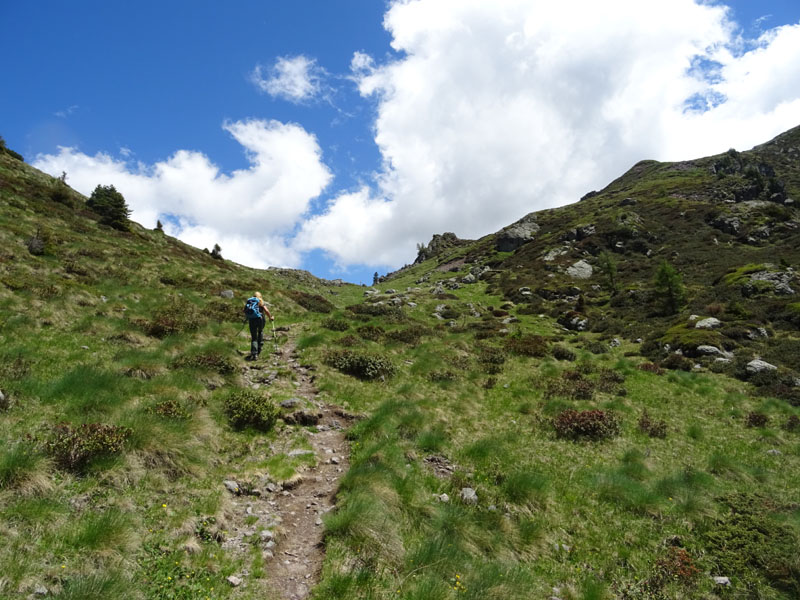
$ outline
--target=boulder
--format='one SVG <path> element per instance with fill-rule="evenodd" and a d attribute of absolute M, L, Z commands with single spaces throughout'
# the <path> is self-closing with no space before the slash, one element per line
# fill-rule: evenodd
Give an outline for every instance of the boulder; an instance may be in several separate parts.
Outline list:
<path fill-rule="evenodd" d="M 725 233 L 732 235 L 737 235 L 741 228 L 741 222 L 738 218 L 731 216 L 719 216 L 711 222 L 711 226 Z"/>
<path fill-rule="evenodd" d="M 695 328 L 702 329 L 712 329 L 719 328 L 722 324 L 720 320 L 714 317 L 709 317 L 696 322 Z"/>
<path fill-rule="evenodd" d="M 566 255 L 569 249 L 568 247 L 562 247 L 558 248 L 552 249 L 545 254 L 542 258 L 545 262 L 550 262 L 561 256 Z"/>
<path fill-rule="evenodd" d="M 755 359 L 746 364 L 745 368 L 747 373 L 751 375 L 761 373 L 766 371 L 770 371 L 777 370 L 777 366 L 771 364 L 759 359 Z"/>
<path fill-rule="evenodd" d="M 744 285 L 742 289 L 743 296 L 751 296 L 756 295 L 763 284 L 760 285 L 756 282 L 766 282 L 772 285 L 773 292 L 778 295 L 795 295 L 795 290 L 789 285 L 793 281 L 795 274 L 791 269 L 784 271 L 759 271 L 750 275 L 750 282 Z"/>
<path fill-rule="evenodd" d="M 474 489 L 467 487 L 461 489 L 460 496 L 461 500 L 466 504 L 474 505 L 478 503 L 478 498 L 476 493 Z"/>
<path fill-rule="evenodd" d="M 712 578 L 715 584 L 719 586 L 729 587 L 731 584 L 730 579 L 727 577 L 719 576 L 715 576 Z"/>
<path fill-rule="evenodd" d="M 280 404 L 281 407 L 286 408 L 293 408 L 297 406 L 302 402 L 299 398 L 294 397 L 282 401 Z"/>
<path fill-rule="evenodd" d="M 591 277 L 593 273 L 593 269 L 591 265 L 584 260 L 579 260 L 571 266 L 567 268 L 566 273 L 570 276 L 577 279 L 587 279 Z"/>
<path fill-rule="evenodd" d="M 232 299 L 234 298 L 234 294 L 233 290 L 224 290 L 219 293 L 220 297 L 228 299 Z"/>
<path fill-rule="evenodd" d="M 236 495 L 242 494 L 239 485 L 236 481 L 230 480 L 223 480 L 223 484 L 228 491 L 233 494 Z"/>
<path fill-rule="evenodd" d="M 476 282 L 477 280 L 476 276 L 471 273 L 469 273 L 461 279 L 462 283 L 467 284 L 472 284 Z"/>

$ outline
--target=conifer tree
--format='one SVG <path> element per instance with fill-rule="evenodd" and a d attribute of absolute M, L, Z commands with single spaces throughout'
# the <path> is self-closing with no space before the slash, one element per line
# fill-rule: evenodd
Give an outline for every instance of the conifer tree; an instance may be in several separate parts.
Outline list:
<path fill-rule="evenodd" d="M 677 271 L 671 264 L 665 260 L 661 262 L 654 279 L 654 288 L 657 299 L 660 303 L 665 314 L 673 314 L 677 313 L 686 301 L 686 290 L 683 284 L 681 275 Z"/>
<path fill-rule="evenodd" d="M 615 295 L 618 291 L 618 284 L 616 279 L 617 271 L 617 264 L 613 257 L 606 251 L 599 254 L 599 269 L 604 276 L 605 276 L 612 294 Z"/>
<path fill-rule="evenodd" d="M 106 186 L 98 185 L 92 193 L 86 204 L 90 209 L 101 217 L 100 222 L 122 231 L 128 231 L 130 211 L 122 194 L 117 191 L 113 185 Z"/>

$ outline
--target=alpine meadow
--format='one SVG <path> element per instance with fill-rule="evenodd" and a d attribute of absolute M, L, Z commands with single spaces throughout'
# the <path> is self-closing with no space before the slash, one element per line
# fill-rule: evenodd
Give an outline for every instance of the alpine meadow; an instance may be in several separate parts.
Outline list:
<path fill-rule="evenodd" d="M 224 259 L 225 247 L 202 251 L 130 221 L 122 194 L 100 184 L 90 199 L 23 162 L 20 155 L 4 147 L 0 157 L 0 586 L 2 598 L 106 599 L 284 598 L 437 600 L 558 598 L 562 600 L 717 598 L 800 598 L 800 277 L 800 127 L 752 149 L 674 163 L 642 161 L 604 188 L 568 206 L 535 212 L 478 241 L 445 233 L 420 246 L 416 261 L 366 287 L 318 278 L 302 270 L 247 268 Z M 276 319 L 257 361 L 245 361 L 251 338 L 242 321 L 244 302 L 260 289 Z"/>

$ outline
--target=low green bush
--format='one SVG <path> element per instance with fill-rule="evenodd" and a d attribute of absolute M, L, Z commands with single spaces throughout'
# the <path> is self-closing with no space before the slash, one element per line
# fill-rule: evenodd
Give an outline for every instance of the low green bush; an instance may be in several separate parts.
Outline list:
<path fill-rule="evenodd" d="M 351 350 L 344 349 L 328 351 L 325 356 L 325 363 L 344 373 L 354 376 L 361 379 L 370 380 L 392 376 L 396 371 L 396 367 L 387 356 L 376 354 L 368 354 Z"/>
<path fill-rule="evenodd" d="M 129 428 L 97 423 L 83 424 L 76 428 L 69 424 L 63 423 L 53 427 L 45 444 L 45 449 L 52 457 L 57 466 L 65 470 L 76 472 L 81 472 L 94 460 L 100 457 L 118 454 L 123 450 L 125 442 L 134 432 Z"/>
<path fill-rule="evenodd" d="M 334 305 L 325 298 L 317 294 L 313 294 L 296 290 L 291 290 L 286 293 L 292 300 L 307 310 L 314 312 L 326 314 L 331 312 L 335 308 Z"/>
<path fill-rule="evenodd" d="M 194 331 L 203 326 L 204 320 L 199 310 L 193 303 L 189 302 L 178 296 L 171 296 L 168 302 L 155 310 L 151 319 L 142 319 L 134 321 L 149 335 L 161 338 L 180 333 Z"/>
<path fill-rule="evenodd" d="M 345 331 L 349 329 L 350 325 L 345 319 L 338 318 L 334 317 L 331 317 L 323 320 L 322 325 L 325 328 L 334 331 Z"/>
<path fill-rule="evenodd" d="M 385 331 L 382 327 L 373 325 L 365 325 L 358 328 L 356 333 L 363 339 L 376 342 L 380 341 L 384 337 Z"/>
<path fill-rule="evenodd" d="M 523 356 L 538 357 L 545 357 L 548 353 L 548 342 L 545 337 L 536 335 L 515 335 L 506 339 L 505 347 L 509 352 Z"/>
<path fill-rule="evenodd" d="M 215 372 L 221 375 L 228 375 L 233 373 L 236 369 L 236 365 L 232 359 L 218 350 L 210 349 L 178 357 L 173 364 L 177 368 L 196 368 Z"/>
<path fill-rule="evenodd" d="M 555 344 L 551 350 L 551 354 L 554 358 L 558 360 L 573 361 L 576 359 L 576 355 L 574 351 L 567 347 L 560 344 Z"/>
<path fill-rule="evenodd" d="M 235 429 L 241 429 L 249 427 L 262 431 L 270 431 L 276 422 L 279 414 L 279 409 L 268 397 L 253 390 L 245 389 L 239 389 L 230 393 L 225 397 L 223 405 L 225 415 Z"/>
<path fill-rule="evenodd" d="M 748 493 L 734 493 L 720 500 L 730 510 L 725 516 L 713 523 L 703 536 L 709 560 L 714 564 L 716 573 L 735 573 L 751 585 L 759 577 L 766 579 L 770 585 L 794 597 L 800 596 L 800 567 L 797 560 L 797 549 L 800 542 L 796 532 L 789 526 L 780 522 L 775 516 L 776 506 L 773 501 L 760 495 Z"/>

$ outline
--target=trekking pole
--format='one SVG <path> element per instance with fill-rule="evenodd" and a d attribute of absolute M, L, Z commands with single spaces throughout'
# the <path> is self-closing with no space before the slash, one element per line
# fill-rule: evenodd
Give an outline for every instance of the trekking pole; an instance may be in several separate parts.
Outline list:
<path fill-rule="evenodd" d="M 278 353 L 278 347 L 277 343 L 276 332 L 274 323 L 274 319 L 271 319 L 273 334 L 274 349 L 275 353 Z"/>
<path fill-rule="evenodd" d="M 246 318 L 243 322 L 242 328 L 236 333 L 233 339 L 235 340 L 235 339 L 239 337 L 244 330 L 244 329 L 247 324 L 247 320 Z"/>

